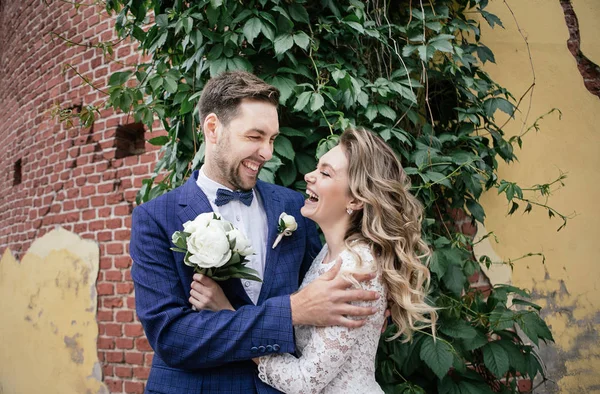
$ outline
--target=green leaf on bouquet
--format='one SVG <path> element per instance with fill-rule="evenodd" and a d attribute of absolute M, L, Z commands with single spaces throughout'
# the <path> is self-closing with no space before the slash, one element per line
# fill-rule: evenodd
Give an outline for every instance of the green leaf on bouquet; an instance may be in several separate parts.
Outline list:
<path fill-rule="evenodd" d="M 234 252 L 233 251 L 232 256 L 228 262 L 221 267 L 219 268 L 221 269 L 234 265 L 239 264 L 242 259 L 241 258 L 240 254 L 236 252 Z M 230 247 L 234 247 L 234 245 L 233 245 Z"/>
<path fill-rule="evenodd" d="M 172 238 L 172 242 L 180 249 L 184 249 L 184 253 L 187 246 L 187 238 L 188 238 L 190 234 L 186 232 L 181 231 L 177 231 L 173 233 Z"/>

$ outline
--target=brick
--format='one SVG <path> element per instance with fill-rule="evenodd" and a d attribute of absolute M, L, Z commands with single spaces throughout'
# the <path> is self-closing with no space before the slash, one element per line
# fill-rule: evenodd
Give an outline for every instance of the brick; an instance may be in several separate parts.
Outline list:
<path fill-rule="evenodd" d="M 472 237 L 473 235 L 474 237 L 477 232 L 477 227 L 474 225 L 469 221 L 469 222 L 464 223 L 461 230 L 463 234 L 467 235 Z"/>
<path fill-rule="evenodd" d="M 121 308 L 123 305 L 123 299 L 120 297 L 104 297 L 102 303 L 105 308 Z"/>
<path fill-rule="evenodd" d="M 108 386 L 109 392 L 113 393 L 122 392 L 123 390 L 123 381 L 119 380 L 109 379 L 111 378 L 105 378 L 104 381 L 107 386 Z"/>
<path fill-rule="evenodd" d="M 133 283 L 118 283 L 116 284 L 117 288 L 117 293 L 120 294 L 129 294 L 133 292 L 134 288 Z"/>
<path fill-rule="evenodd" d="M 143 337 L 144 338 L 137 338 L 135 341 L 135 345 L 137 350 L 147 351 L 151 351 L 152 349 L 148 342 L 147 338 Z"/>
<path fill-rule="evenodd" d="M 116 321 L 118 322 L 125 323 L 132 322 L 133 320 L 133 311 L 118 311 L 116 314 Z M 126 333 L 127 337 L 131 335 L 127 335 L 127 331 Z"/>
<path fill-rule="evenodd" d="M 125 354 L 125 362 L 128 364 L 142 365 L 144 361 L 144 357 L 143 353 L 137 352 L 128 352 L 126 353 Z"/>
<path fill-rule="evenodd" d="M 129 378 L 133 376 L 133 371 L 132 367 L 124 367 L 118 366 L 114 368 L 115 373 L 115 377 L 116 376 L 123 378 Z"/>
<path fill-rule="evenodd" d="M 105 358 L 107 362 L 118 363 L 122 363 L 124 359 L 124 353 L 121 351 L 111 351 L 105 353 Z"/>
<path fill-rule="evenodd" d="M 102 367 L 104 376 L 107 377 L 113 376 L 114 374 L 114 366 L 109 364 L 107 364 Z"/>
<path fill-rule="evenodd" d="M 142 394 L 144 393 L 144 383 L 140 382 L 125 381 L 124 384 L 124 389 L 125 393 L 129 393 Z"/>
<path fill-rule="evenodd" d="M 132 262 L 131 258 L 123 256 L 124 257 L 116 257 L 114 258 L 115 268 L 128 268 L 131 266 Z"/>
<path fill-rule="evenodd" d="M 123 349 L 130 350 L 134 348 L 134 340 L 130 338 L 118 338 L 115 340 L 116 346 L 119 349 Z"/>
<path fill-rule="evenodd" d="M 90 200 L 92 206 L 95 207 L 102 207 L 105 205 L 106 199 L 104 196 L 92 196 Z"/>
<path fill-rule="evenodd" d="M 106 271 L 104 272 L 104 276 L 105 280 L 110 281 L 121 281 L 123 276 L 121 271 L 115 270 L 109 270 L 111 271 Z"/>
<path fill-rule="evenodd" d="M 104 329 L 105 335 L 114 337 L 118 337 L 122 336 L 123 332 L 121 324 L 113 323 L 104 323 L 102 324 Z"/>
<path fill-rule="evenodd" d="M 120 205 L 114 208 L 114 212 L 115 216 L 127 216 L 131 214 L 133 210 L 133 208 L 129 205 Z"/>
<path fill-rule="evenodd" d="M 97 286 L 98 295 L 111 295 L 115 294 L 114 289 L 114 284 L 110 283 L 99 283 Z"/>
<path fill-rule="evenodd" d="M 126 324 L 124 327 L 125 335 L 128 337 L 139 337 L 144 335 L 143 327 L 139 324 Z"/>
<path fill-rule="evenodd" d="M 98 337 L 97 343 L 98 349 L 114 349 L 115 347 L 115 342 L 113 338 L 102 337 Z"/>
<path fill-rule="evenodd" d="M 113 321 L 113 311 L 109 310 L 110 311 L 99 310 L 96 316 L 98 321 Z"/>
<path fill-rule="evenodd" d="M 149 376 L 150 372 L 150 368 L 146 367 L 133 367 L 133 375 L 135 378 L 147 380 Z"/>
<path fill-rule="evenodd" d="M 100 269 L 103 270 L 111 269 L 113 264 L 112 263 L 112 258 L 107 256 L 105 256 L 100 258 Z"/>
<path fill-rule="evenodd" d="M 106 220 L 106 228 L 110 229 L 114 229 L 121 228 L 122 226 L 122 219 L 118 218 L 116 218 L 112 219 Z"/>
<path fill-rule="evenodd" d="M 114 232 L 114 239 L 118 241 L 129 241 L 131 237 L 131 231 L 129 230 L 118 230 Z"/>
<path fill-rule="evenodd" d="M 122 255 L 123 253 L 123 245 L 119 243 L 110 243 L 105 246 L 105 250 L 107 254 L 112 255 Z"/>
<path fill-rule="evenodd" d="M 532 381 L 528 379 L 520 379 L 517 384 L 519 393 L 520 392 L 524 392 L 525 393 L 527 392 L 531 392 L 532 388 Z M 135 369 L 134 371 L 134 376 L 135 374 Z"/>
<path fill-rule="evenodd" d="M 153 361 L 153 358 L 154 354 L 152 353 L 147 353 L 145 356 L 145 364 L 143 365 L 150 366 L 151 366 Z"/>

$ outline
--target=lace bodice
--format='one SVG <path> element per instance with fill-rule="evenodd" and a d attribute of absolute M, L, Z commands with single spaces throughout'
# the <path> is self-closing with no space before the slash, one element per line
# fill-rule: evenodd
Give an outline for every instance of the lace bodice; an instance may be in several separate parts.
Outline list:
<path fill-rule="evenodd" d="M 382 281 L 381 272 L 378 271 L 377 277 L 370 281 L 361 283 L 362 288 L 379 292 L 380 297 L 377 301 L 356 303 L 358 305 L 368 305 L 377 307 L 377 313 L 369 317 L 367 323 L 359 328 L 353 329 L 337 326 L 324 327 L 306 326 L 299 326 L 295 328 L 296 347 L 300 358 L 287 354 L 278 354 L 261 357 L 259 365 L 259 377 L 266 383 L 285 393 L 328 393 L 361 394 L 384 393 L 375 380 L 375 359 L 386 307 L 386 291 Z M 369 248 L 363 245 L 358 245 L 352 248 L 363 260 L 360 266 L 355 256 L 347 250 L 341 254 L 342 262 L 341 275 L 356 271 L 373 271 L 377 270 L 373 256 Z M 302 288 L 332 267 L 336 259 L 324 264 L 323 260 L 328 251 L 326 244 L 313 262 L 300 288 Z"/>

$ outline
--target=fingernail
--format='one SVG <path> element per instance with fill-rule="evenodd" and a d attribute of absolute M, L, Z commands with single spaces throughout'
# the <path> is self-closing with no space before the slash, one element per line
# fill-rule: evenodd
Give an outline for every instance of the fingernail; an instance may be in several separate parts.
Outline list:
<path fill-rule="evenodd" d="M 373 307 L 372 309 L 371 307 L 372 314 L 375 314 L 377 312 L 377 308 Z"/>

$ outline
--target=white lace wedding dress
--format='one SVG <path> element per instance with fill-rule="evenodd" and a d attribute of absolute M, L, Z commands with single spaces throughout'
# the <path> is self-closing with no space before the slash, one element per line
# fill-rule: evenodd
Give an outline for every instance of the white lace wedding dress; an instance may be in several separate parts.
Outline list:
<path fill-rule="evenodd" d="M 368 318 L 367 323 L 360 328 L 352 329 L 336 326 L 327 327 L 299 326 L 295 328 L 295 337 L 298 354 L 302 357 L 298 358 L 290 354 L 278 354 L 261 357 L 259 365 L 259 377 L 266 383 L 285 393 L 326 393 L 361 394 L 384 393 L 375 380 L 375 359 L 386 307 L 386 290 L 379 270 L 377 277 L 371 281 L 360 283 L 363 289 L 377 291 L 381 295 L 377 301 L 371 302 L 355 303 L 359 305 L 377 307 L 377 312 Z M 355 256 L 347 250 L 341 253 L 342 261 L 341 272 L 372 272 L 377 270 L 370 249 L 364 245 L 358 245 L 352 248 L 364 260 L 360 267 Z M 336 259 L 323 264 L 323 260 L 328 251 L 326 244 L 313 262 L 300 288 L 305 286 L 332 267 Z"/>

